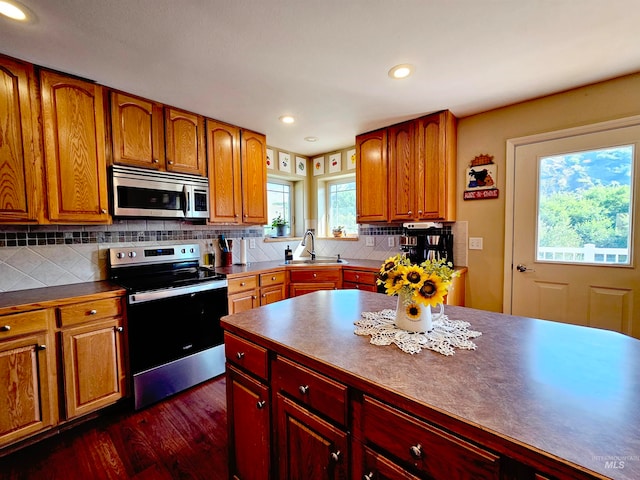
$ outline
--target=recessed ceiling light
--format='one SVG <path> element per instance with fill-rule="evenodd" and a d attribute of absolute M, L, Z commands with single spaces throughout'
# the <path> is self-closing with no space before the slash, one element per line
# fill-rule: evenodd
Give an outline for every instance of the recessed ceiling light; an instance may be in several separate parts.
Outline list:
<path fill-rule="evenodd" d="M 293 116 L 289 115 L 285 115 L 280 117 L 279 116 L 280 121 L 287 124 L 291 124 L 295 122 L 295 118 Z"/>
<path fill-rule="evenodd" d="M 314 142 L 318 141 L 318 138 L 313 136 L 309 136 L 304 138 L 304 140 L 308 142 Z"/>
<path fill-rule="evenodd" d="M 24 9 L 12 2 L 1 0 L 0 3 L 0 14 L 1 14 L 11 19 L 16 20 L 23 21 L 27 20 L 27 15 Z"/>
<path fill-rule="evenodd" d="M 401 64 L 395 66 L 389 70 L 388 74 L 391 78 L 396 79 L 402 79 L 407 77 L 411 75 L 414 70 L 414 66 L 410 64 Z"/>

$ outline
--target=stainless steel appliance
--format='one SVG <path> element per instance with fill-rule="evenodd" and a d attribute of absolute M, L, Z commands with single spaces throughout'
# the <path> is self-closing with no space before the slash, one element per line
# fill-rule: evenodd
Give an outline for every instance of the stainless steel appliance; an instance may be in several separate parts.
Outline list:
<path fill-rule="evenodd" d="M 113 215 L 118 217 L 127 216 L 165 218 L 207 219 L 209 215 L 209 186 L 207 178 L 190 175 L 170 173 L 123 166 L 112 166 L 111 171 L 111 187 L 113 211 Z"/>
<path fill-rule="evenodd" d="M 133 375 L 134 408 L 138 409 L 223 373 L 225 369 L 223 334 L 220 324 L 220 318 L 228 313 L 227 282 L 225 277 L 208 268 L 199 266 L 200 250 L 198 244 L 155 247 L 122 247 L 109 249 L 110 279 L 127 289 L 127 309 L 130 364 Z"/>
<path fill-rule="evenodd" d="M 414 263 L 420 263 L 426 260 L 435 260 L 444 259 L 454 264 L 453 251 L 453 236 L 450 226 L 431 222 L 404 223 L 404 234 L 400 239 L 400 247 Z"/>

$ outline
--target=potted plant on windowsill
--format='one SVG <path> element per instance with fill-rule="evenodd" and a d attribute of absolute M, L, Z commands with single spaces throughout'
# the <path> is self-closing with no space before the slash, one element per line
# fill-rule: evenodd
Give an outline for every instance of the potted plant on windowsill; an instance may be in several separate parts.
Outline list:
<path fill-rule="evenodd" d="M 332 231 L 332 233 L 335 238 L 339 238 L 343 236 L 344 234 L 344 227 L 340 225 L 337 225 L 339 226 L 333 228 Z"/>
<path fill-rule="evenodd" d="M 271 227 L 276 230 L 276 236 L 280 237 L 285 235 L 285 229 L 288 223 L 282 216 L 283 215 L 279 214 L 272 220 Z"/>

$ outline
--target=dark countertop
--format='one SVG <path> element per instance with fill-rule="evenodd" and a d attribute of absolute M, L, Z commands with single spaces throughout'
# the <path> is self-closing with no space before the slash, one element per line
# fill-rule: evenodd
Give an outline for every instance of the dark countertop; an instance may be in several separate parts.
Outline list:
<path fill-rule="evenodd" d="M 532 453 L 541 462 L 554 459 L 578 468 L 590 470 L 608 478 L 640 479 L 640 341 L 620 333 L 446 305 L 445 312 L 451 320 L 466 320 L 483 335 L 474 340 L 478 348 L 474 351 L 458 350 L 450 358 L 428 350 L 415 355 L 404 354 L 396 346 L 371 346 L 368 337 L 355 335 L 353 322 L 360 318 L 360 312 L 395 308 L 396 299 L 385 295 L 354 290 L 316 292 L 222 318 L 223 327 L 295 359 L 303 358 L 315 369 L 344 379 L 357 388 L 374 395 L 387 392 L 405 408 L 428 419 L 449 421 L 454 430 L 510 456 Z M 609 462 L 623 461 L 624 468 L 612 468 Z"/>
<path fill-rule="evenodd" d="M 80 300 L 92 300 L 108 296 L 121 295 L 126 292 L 123 288 L 108 281 L 99 281 L 95 282 L 90 282 L 12 291 L 0 293 L 0 315 L 23 312 L 40 308 L 48 308 L 58 306 L 68 302 L 76 302 Z"/>

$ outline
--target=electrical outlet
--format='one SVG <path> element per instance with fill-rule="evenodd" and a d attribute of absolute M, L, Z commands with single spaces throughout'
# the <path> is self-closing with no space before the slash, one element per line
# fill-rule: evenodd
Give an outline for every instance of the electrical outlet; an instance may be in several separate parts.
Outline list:
<path fill-rule="evenodd" d="M 250 238 L 249 241 L 249 248 L 253 249 L 257 247 L 256 246 L 255 238 Z"/>
<path fill-rule="evenodd" d="M 388 237 L 388 247 L 394 247 L 395 245 L 395 238 L 393 237 Z"/>
<path fill-rule="evenodd" d="M 372 236 L 367 236 L 366 239 L 366 246 L 370 247 L 374 247 L 375 245 L 375 238 Z"/>
<path fill-rule="evenodd" d="M 469 237 L 469 249 L 472 250 L 482 250 L 483 248 L 483 238 L 481 237 Z"/>

